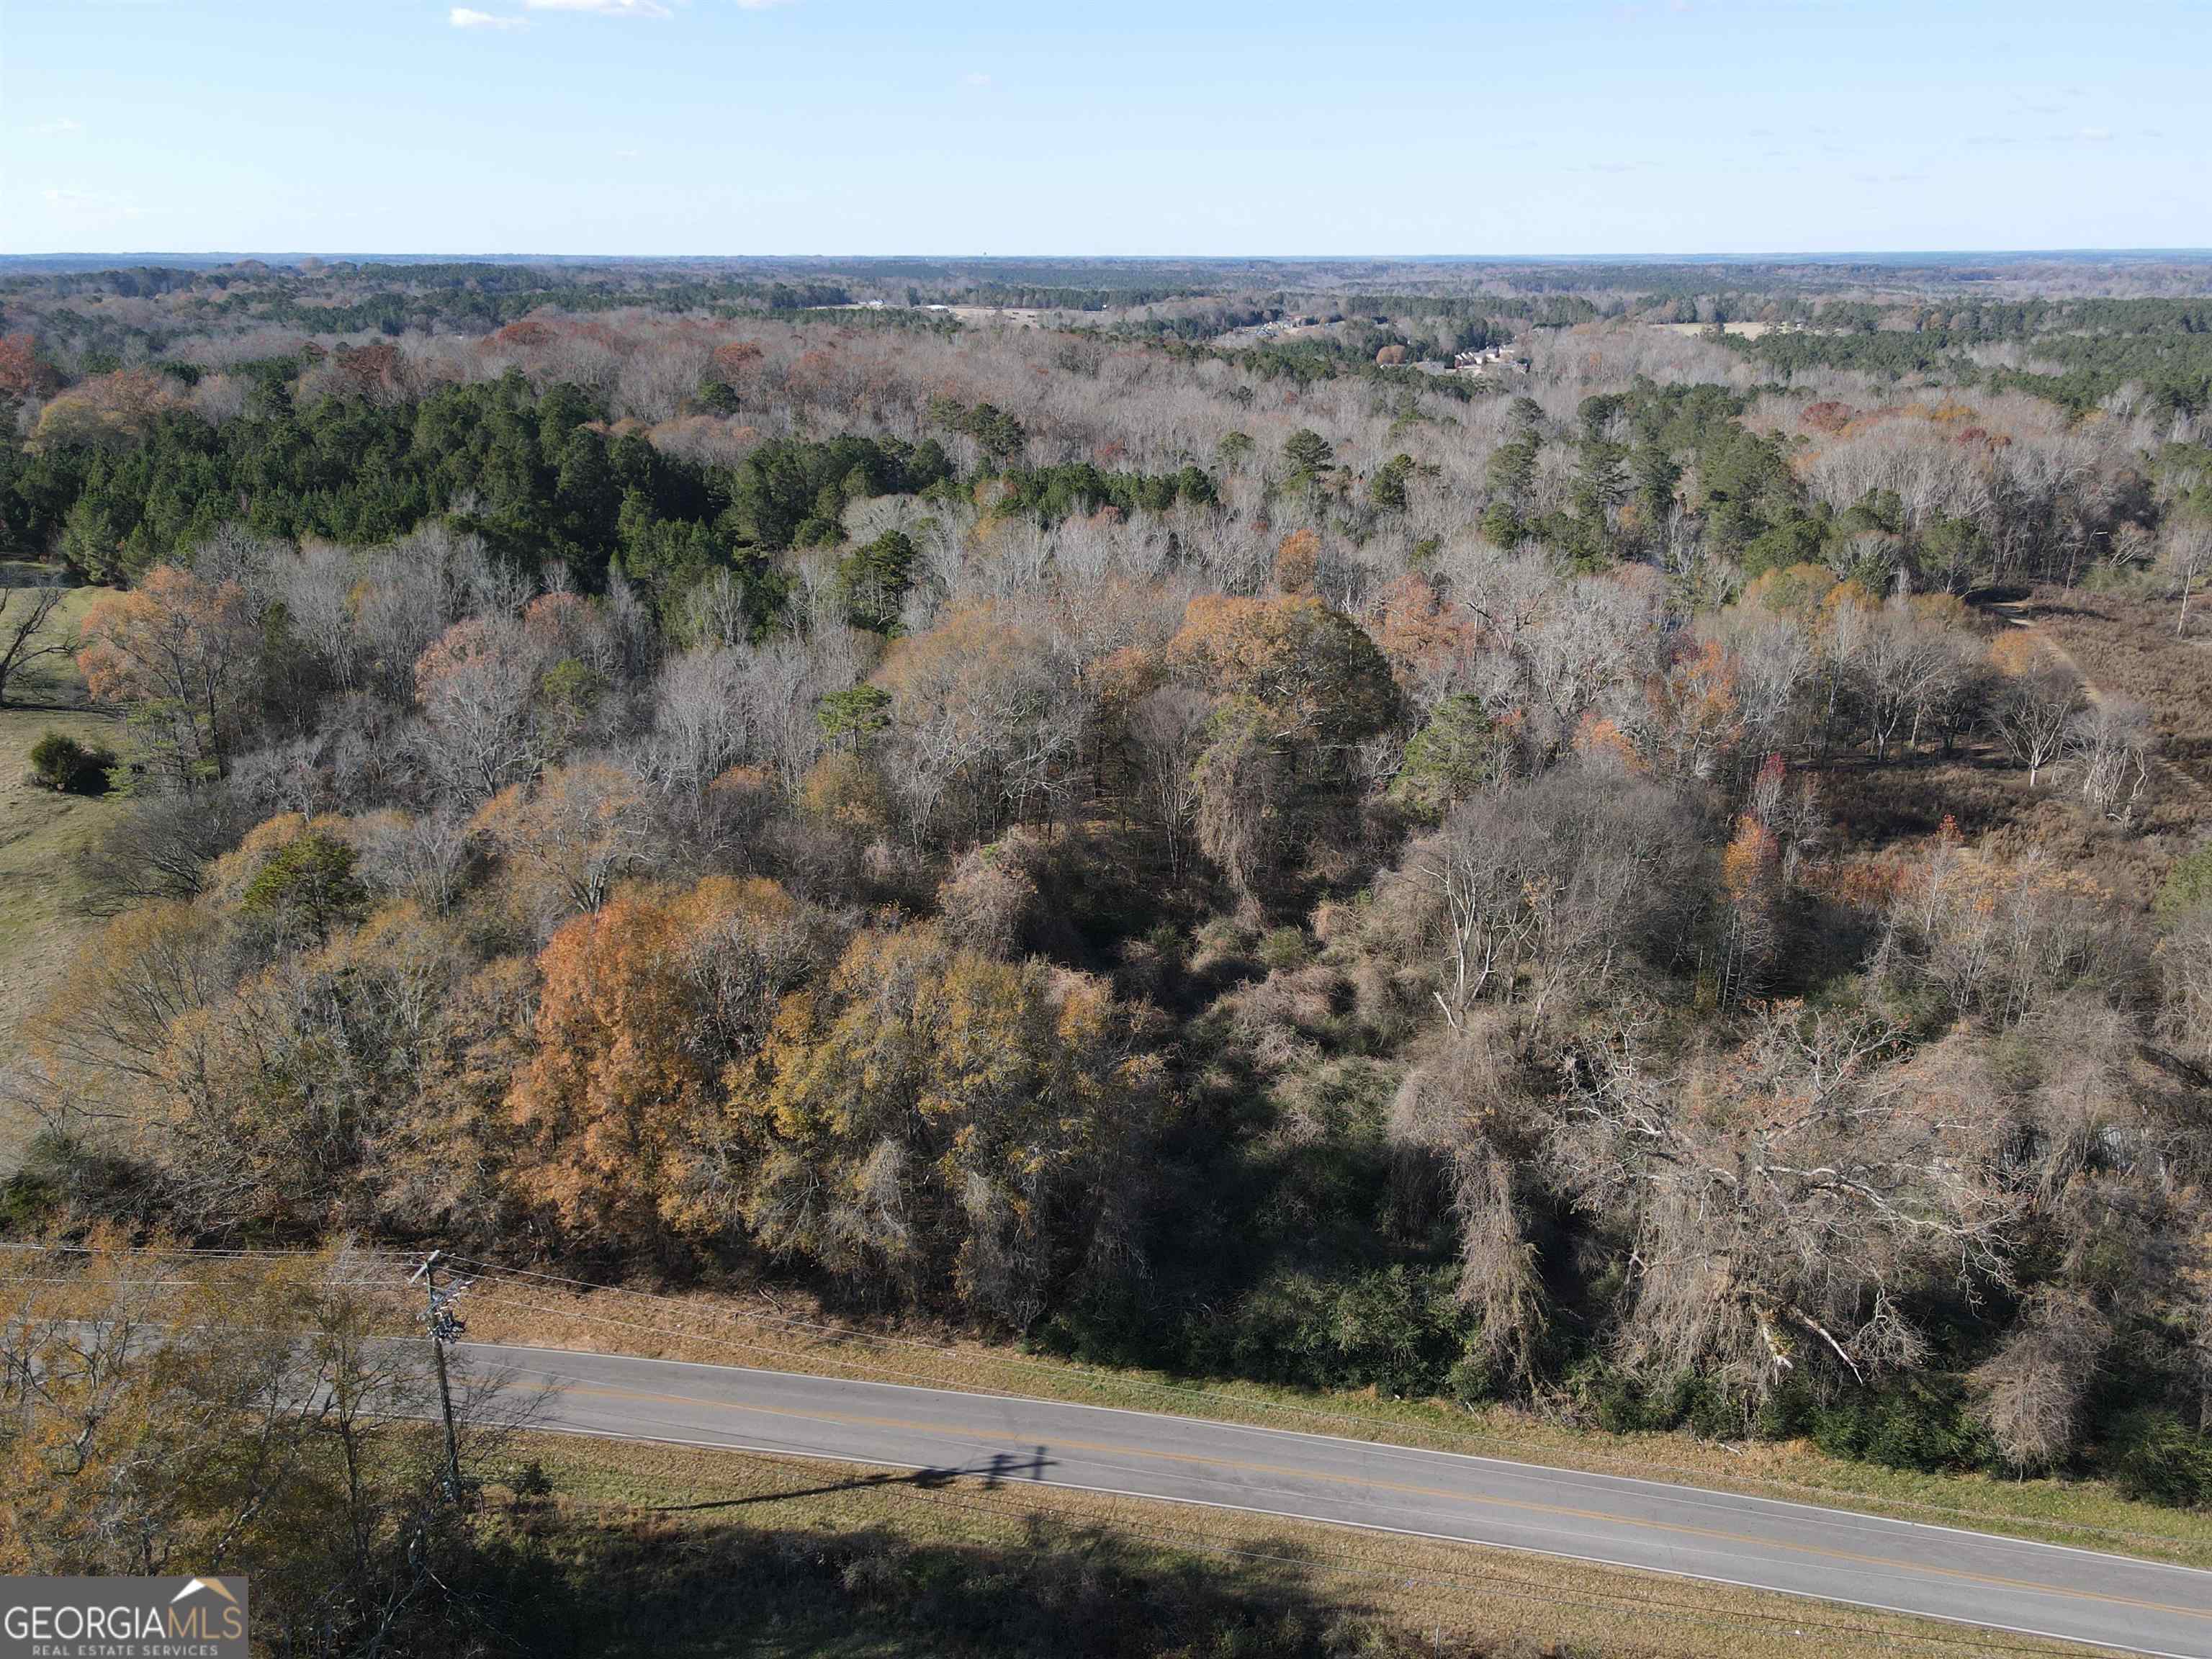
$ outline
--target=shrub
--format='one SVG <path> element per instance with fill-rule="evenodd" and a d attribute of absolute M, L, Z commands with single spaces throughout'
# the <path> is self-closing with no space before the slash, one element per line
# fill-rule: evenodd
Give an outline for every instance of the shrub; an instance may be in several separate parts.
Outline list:
<path fill-rule="evenodd" d="M 27 1236 L 37 1233 L 64 1208 L 64 1198 L 57 1182 L 48 1175 L 23 1168 L 0 1182 L 0 1235 Z"/>
<path fill-rule="evenodd" d="M 100 746 L 83 744 L 66 734 L 48 730 L 30 747 L 29 760 L 37 781 L 53 791 L 93 795 L 104 793 L 108 787 L 108 769 L 117 763 L 114 753 Z"/>
<path fill-rule="evenodd" d="M 146 1181 L 146 1173 L 118 1157 L 94 1150 L 78 1139 L 42 1128 L 26 1147 L 21 1167 L 0 1186 L 0 1234 L 19 1237 L 35 1236 L 75 1212 L 83 1214 L 113 1214 L 127 1209 Z"/>
<path fill-rule="evenodd" d="M 1565 1380 L 1569 1394 L 1580 1409 L 1608 1432 L 1623 1433 L 1662 1429 L 1671 1426 L 1662 1413 L 1655 1409 L 1635 1378 L 1616 1364 L 1601 1358 L 1593 1358 L 1576 1367 Z"/>
<path fill-rule="evenodd" d="M 1960 1379 L 1944 1373 L 1904 1377 L 1877 1389 L 1852 1389 L 1812 1409 L 1810 1427 L 1814 1443 L 1832 1455 L 1857 1459 L 1899 1468 L 1928 1471 L 1972 1469 L 1992 1467 L 1998 1462 L 1996 1445 L 1972 1414 L 1968 1393 Z"/>
<path fill-rule="evenodd" d="M 1264 1380 L 1328 1388 L 1370 1388 L 1400 1397 L 1428 1397 L 1453 1390 L 1455 1369 L 1467 1354 L 1468 1317 L 1455 1301 L 1448 1273 L 1397 1265 L 1330 1280 L 1304 1273 L 1282 1274 L 1243 1298 L 1225 1334 L 1237 1373 Z"/>
<path fill-rule="evenodd" d="M 1463 1407 L 1472 1407 L 1502 1397 L 1504 1391 L 1496 1367 L 1486 1356 L 1476 1354 L 1465 1357 L 1453 1365 L 1446 1376 L 1446 1389 L 1450 1398 Z"/>
<path fill-rule="evenodd" d="M 2109 1426 L 2101 1462 L 2106 1472 L 2125 1496 L 2174 1507 L 2202 1507 L 2212 1499 L 2212 1441 L 2188 1428 L 2169 1412 L 2146 1407 L 2121 1414 Z"/>
<path fill-rule="evenodd" d="M 1301 930 L 1295 927 L 1282 927 L 1270 931 L 1261 939 L 1258 953 L 1261 963 L 1270 971 L 1291 972 L 1304 965 L 1308 957 L 1306 940 Z"/>

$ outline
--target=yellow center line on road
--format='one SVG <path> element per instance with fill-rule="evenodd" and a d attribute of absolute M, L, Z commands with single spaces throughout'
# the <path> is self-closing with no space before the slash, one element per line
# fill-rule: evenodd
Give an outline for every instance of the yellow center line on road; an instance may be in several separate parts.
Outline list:
<path fill-rule="evenodd" d="M 2210 1620 L 2212 1610 L 1980 1573 L 1682 1523 L 1640 1519 L 1582 1508 L 1462 1492 L 1268 1463 L 1058 1437 L 1053 1443 L 1060 1448 L 1123 1457 L 1161 1461 L 1340 1485 L 1403 1495 L 1426 1497 L 1800 1553 L 1826 1559 L 1946 1578 L 1970 1583 Z M 799 1410 L 633 1389 L 616 1385 L 563 1383 L 565 1394 L 660 1403 L 813 1421 L 884 1428 L 974 1441 L 981 1431 L 960 1425 L 818 1409 Z"/>

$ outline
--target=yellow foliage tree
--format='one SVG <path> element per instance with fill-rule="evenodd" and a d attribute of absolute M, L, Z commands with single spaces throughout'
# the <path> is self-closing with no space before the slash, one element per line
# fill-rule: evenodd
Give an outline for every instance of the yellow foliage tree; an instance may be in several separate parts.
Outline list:
<path fill-rule="evenodd" d="M 746 1214 L 764 1244 L 853 1275 L 885 1274 L 917 1303 L 951 1304 L 1019 1328 L 1085 1262 L 1127 1249 L 1140 1146 L 1162 1079 L 1159 1061 L 1139 1047 L 1133 1017 L 1096 980 L 952 948 L 930 927 L 860 935 L 822 988 L 787 1000 L 766 1054 L 767 1087 L 738 1098 L 757 1121 L 763 1148 L 746 1197 Z"/>
<path fill-rule="evenodd" d="M 254 620 L 243 592 L 235 582 L 210 583 L 173 565 L 151 569 L 135 589 L 103 595 L 85 614 L 76 661 L 94 699 L 121 706 L 131 714 L 140 760 L 170 787 L 186 794 L 225 769 L 242 720 L 256 661 Z"/>

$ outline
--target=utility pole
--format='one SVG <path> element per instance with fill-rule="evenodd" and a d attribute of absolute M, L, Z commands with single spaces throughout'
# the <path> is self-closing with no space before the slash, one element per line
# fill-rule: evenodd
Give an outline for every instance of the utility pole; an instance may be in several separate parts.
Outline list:
<path fill-rule="evenodd" d="M 458 1443 L 447 1358 L 447 1347 L 458 1341 L 465 1330 L 465 1322 L 452 1310 L 452 1304 L 467 1287 L 468 1280 L 459 1281 L 441 1293 L 436 1285 L 436 1270 L 443 1252 L 434 1249 L 408 1282 L 422 1279 L 426 1287 L 426 1322 L 432 1343 L 443 1418 L 446 1455 L 445 1483 L 448 1502 L 459 1504 L 462 1486 L 458 1453 Z"/>

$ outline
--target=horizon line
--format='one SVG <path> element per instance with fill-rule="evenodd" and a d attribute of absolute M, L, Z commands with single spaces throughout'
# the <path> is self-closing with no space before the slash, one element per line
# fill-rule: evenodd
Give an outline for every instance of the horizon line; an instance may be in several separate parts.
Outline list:
<path fill-rule="evenodd" d="M 2212 246 L 2124 246 L 1695 250 L 1679 252 L 1453 253 L 1142 252 L 1075 253 L 1043 251 L 1010 253 L 886 252 L 782 252 L 660 253 L 410 250 L 404 252 L 315 249 L 70 249 L 0 253 L 0 263 L 115 259 L 394 261 L 437 263 L 556 261 L 565 263 L 623 261 L 634 263 L 717 261 L 1010 263 L 1013 262 L 1262 264 L 1633 264 L 2057 258 L 2212 259 Z"/>

